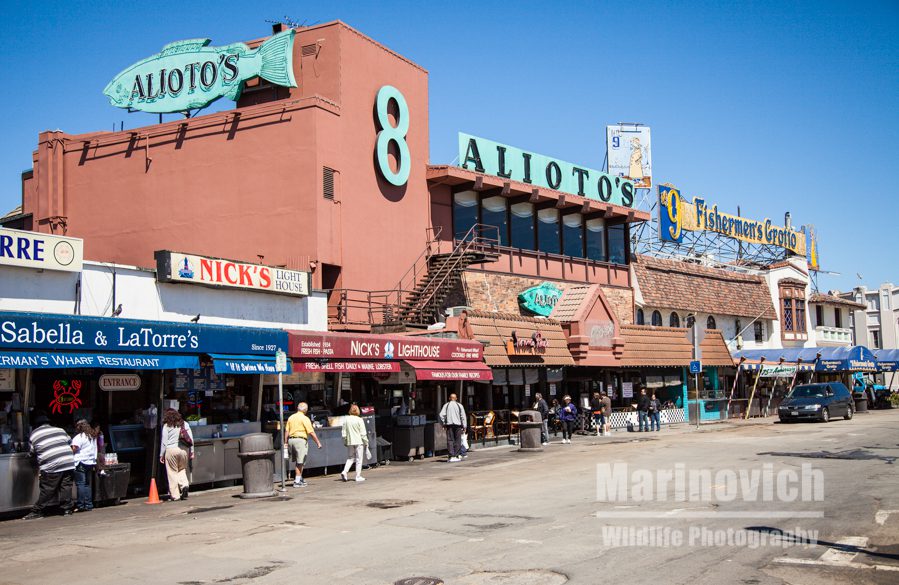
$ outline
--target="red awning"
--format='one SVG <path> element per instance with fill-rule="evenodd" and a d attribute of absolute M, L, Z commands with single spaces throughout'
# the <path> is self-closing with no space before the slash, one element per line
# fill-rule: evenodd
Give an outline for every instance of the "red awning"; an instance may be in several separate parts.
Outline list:
<path fill-rule="evenodd" d="M 440 361 L 405 361 L 404 363 L 415 370 L 416 380 L 421 381 L 425 380 L 448 381 L 480 381 L 485 382 L 493 380 L 492 369 L 485 364 L 480 362 Z"/>

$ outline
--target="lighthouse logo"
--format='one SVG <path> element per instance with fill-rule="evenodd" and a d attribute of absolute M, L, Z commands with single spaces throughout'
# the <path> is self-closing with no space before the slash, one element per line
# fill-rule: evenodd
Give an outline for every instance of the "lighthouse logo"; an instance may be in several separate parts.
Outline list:
<path fill-rule="evenodd" d="M 184 257 L 182 261 L 179 264 L 179 269 L 178 273 L 181 278 L 192 279 L 194 278 L 195 272 L 193 267 L 188 258 Z"/>
<path fill-rule="evenodd" d="M 387 341 L 384 346 L 384 359 L 389 359 L 387 360 L 393 359 L 394 355 L 394 343 Z"/>

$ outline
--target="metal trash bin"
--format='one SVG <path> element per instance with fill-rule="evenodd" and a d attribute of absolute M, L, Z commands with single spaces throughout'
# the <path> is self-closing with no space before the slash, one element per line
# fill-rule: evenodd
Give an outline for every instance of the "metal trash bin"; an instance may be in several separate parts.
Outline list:
<path fill-rule="evenodd" d="M 240 498 L 255 498 L 275 496 L 273 477 L 274 473 L 274 452 L 272 435 L 268 433 L 253 433 L 241 437 L 239 455 L 242 466 L 242 470 L 244 493 L 240 494 Z"/>
<path fill-rule="evenodd" d="M 544 451 L 541 443 L 542 423 L 542 416 L 539 411 L 533 410 L 524 410 L 519 413 L 519 419 L 518 423 L 519 431 L 519 451 L 529 452 Z"/>
<path fill-rule="evenodd" d="M 867 398 L 863 395 L 857 395 L 854 399 L 855 413 L 868 412 L 868 402 Z"/>
<path fill-rule="evenodd" d="M 104 466 L 102 469 L 95 468 L 93 479 L 93 499 L 94 503 L 109 502 L 116 504 L 120 503 L 121 499 L 127 496 L 127 492 L 130 479 L 131 463 L 121 463 Z"/>

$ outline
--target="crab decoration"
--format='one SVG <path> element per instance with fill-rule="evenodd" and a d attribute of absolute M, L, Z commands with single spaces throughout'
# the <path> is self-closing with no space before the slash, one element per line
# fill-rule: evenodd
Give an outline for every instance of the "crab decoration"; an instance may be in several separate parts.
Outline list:
<path fill-rule="evenodd" d="M 50 403 L 51 413 L 60 413 L 64 407 L 68 407 L 71 415 L 76 409 L 81 407 L 81 401 L 79 396 L 83 383 L 79 380 L 65 381 L 67 380 L 55 380 L 53 384 L 54 398 Z"/>

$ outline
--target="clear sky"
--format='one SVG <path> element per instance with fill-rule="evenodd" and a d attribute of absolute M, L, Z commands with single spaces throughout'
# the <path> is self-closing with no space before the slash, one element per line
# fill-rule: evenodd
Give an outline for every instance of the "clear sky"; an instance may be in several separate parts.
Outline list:
<path fill-rule="evenodd" d="M 39 131 L 58 128 L 73 133 L 110 129 L 122 120 L 127 128 L 154 122 L 150 114 L 128 114 L 109 105 L 101 90 L 122 69 L 177 39 L 208 37 L 217 45 L 268 35 L 270 18 L 312 23 L 340 19 L 426 68 L 430 74 L 431 162 L 448 164 L 456 157 L 456 132 L 466 132 L 594 168 L 602 168 L 607 124 L 622 121 L 642 122 L 652 127 L 654 178 L 677 185 L 687 197 L 701 194 L 724 210 L 782 223 L 784 211 L 791 211 L 794 225 L 817 225 L 822 268 L 842 275 L 819 275 L 819 289 L 848 289 L 862 281 L 870 287 L 885 281 L 899 282 L 899 201 L 893 184 L 899 154 L 899 2 L 530 2 L 277 2 L 183 2 L 5 1 L 0 8 L 6 45 L 1 66 L 8 105 L 0 122 L 4 137 L 0 159 L 0 214 L 20 203 L 20 172 L 29 168 Z"/>

